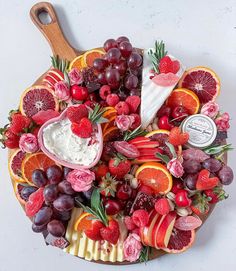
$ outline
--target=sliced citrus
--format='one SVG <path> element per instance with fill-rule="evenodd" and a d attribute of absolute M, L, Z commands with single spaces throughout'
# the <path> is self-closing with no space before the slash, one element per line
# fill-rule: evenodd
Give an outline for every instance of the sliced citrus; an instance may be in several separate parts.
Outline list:
<path fill-rule="evenodd" d="M 114 122 L 116 118 L 116 116 L 114 116 L 110 118 L 108 122 L 104 124 L 103 129 L 103 133 L 107 132 L 105 131 L 108 130 L 110 128 L 115 126 L 114 123 Z"/>
<path fill-rule="evenodd" d="M 13 183 L 13 187 L 15 194 L 15 195 L 19 202 L 23 205 L 25 205 L 26 201 L 22 198 L 20 194 L 22 189 L 24 188 L 24 185 L 18 182 L 14 181 Z"/>
<path fill-rule="evenodd" d="M 115 108 L 113 107 L 105 107 L 105 111 L 106 110 L 103 115 L 104 118 L 110 119 L 117 115 L 117 112 Z"/>
<path fill-rule="evenodd" d="M 30 185 L 34 185 L 32 182 L 32 174 L 35 169 L 40 169 L 45 170 L 49 167 L 56 164 L 55 163 L 55 162 L 42 152 L 38 152 L 38 153 L 31 154 L 25 157 L 23 161 L 22 162 L 21 171 L 22 169 L 22 175 L 26 182 L 30 184 Z"/>
<path fill-rule="evenodd" d="M 117 133 L 119 133 L 119 129 L 115 126 L 111 127 L 104 132 L 103 136 L 103 140 L 106 141 L 110 141 L 117 136 Z"/>
<path fill-rule="evenodd" d="M 31 117 L 40 111 L 43 110 L 45 111 L 51 109 L 55 111 L 58 111 L 59 107 L 59 103 L 57 99 L 54 95 L 53 91 L 49 88 L 45 86 L 41 86 L 39 85 L 37 86 L 33 86 L 29 88 L 24 91 L 21 97 L 20 104 L 20 110 L 22 114 Z"/>
<path fill-rule="evenodd" d="M 186 71 L 183 75 L 179 82 L 178 86 L 181 88 L 186 88 L 193 91 L 198 97 L 201 103 L 205 103 L 209 101 L 214 101 L 219 94 L 220 90 L 220 80 L 216 73 L 210 69 L 206 67 L 195 67 Z"/>
<path fill-rule="evenodd" d="M 174 90 L 173 90 L 171 94 L 167 100 L 166 104 L 172 108 L 181 105 L 183 106 L 188 110 L 189 114 L 194 114 L 198 113 L 200 105 L 200 102 L 198 97 L 193 91 L 183 88 L 179 88 Z"/>
<path fill-rule="evenodd" d="M 22 177 L 21 167 L 23 159 L 24 159 L 26 154 L 19 149 L 16 149 L 11 155 L 8 162 L 8 167 L 10 175 L 13 180 L 13 181 L 18 182 L 26 182 Z"/>
<path fill-rule="evenodd" d="M 86 66 L 91 67 L 93 66 L 93 61 L 97 58 L 101 58 L 105 53 L 105 51 L 100 49 L 92 49 L 94 50 L 90 50 L 86 52 L 83 56 L 83 61 Z"/>
<path fill-rule="evenodd" d="M 81 214 L 76 221 L 74 225 L 74 230 L 77 231 L 83 231 L 87 229 L 91 228 L 92 220 L 91 218 L 94 217 L 89 213 L 85 212 Z"/>
<path fill-rule="evenodd" d="M 86 66 L 83 60 L 83 55 L 81 55 L 77 57 L 70 63 L 69 70 L 70 70 L 74 68 L 76 68 L 80 71 L 81 70 L 85 67 L 86 67 Z"/>
<path fill-rule="evenodd" d="M 137 169 L 136 173 L 136 177 L 138 181 L 141 185 L 145 185 L 150 187 L 151 188 L 157 193 L 163 194 L 167 193 L 171 190 L 172 186 L 172 177 L 171 175 L 165 166 L 159 163 L 155 162 L 147 162 L 149 163 L 145 163 Z"/>

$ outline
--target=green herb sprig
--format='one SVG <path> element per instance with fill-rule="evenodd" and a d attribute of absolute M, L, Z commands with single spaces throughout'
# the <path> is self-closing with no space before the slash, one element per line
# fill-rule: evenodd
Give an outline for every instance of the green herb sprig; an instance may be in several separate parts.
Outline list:
<path fill-rule="evenodd" d="M 142 263 L 144 262 L 145 263 L 149 260 L 149 256 L 151 252 L 151 247 L 147 246 L 144 246 L 142 249 L 141 254 L 140 252 L 139 262 Z"/>
<path fill-rule="evenodd" d="M 124 141 L 127 141 L 135 138 L 139 136 L 144 136 L 148 133 L 146 131 L 141 128 L 141 126 L 138 127 L 132 131 L 127 131 L 124 135 Z"/>
<path fill-rule="evenodd" d="M 51 58 L 52 66 L 56 69 L 60 70 L 64 75 L 64 78 L 66 82 L 67 82 L 69 86 L 70 84 L 70 80 L 68 74 L 68 70 L 70 62 L 71 61 L 69 61 L 65 59 L 60 59 L 58 55 L 55 56 L 51 56 Z"/>
<path fill-rule="evenodd" d="M 98 104 L 96 104 L 93 110 L 90 110 L 89 115 L 88 119 L 89 118 L 93 123 L 105 123 L 109 121 L 107 119 L 103 117 L 103 115 L 106 111 L 106 109 L 104 108 L 100 108 L 102 107 Z"/>
<path fill-rule="evenodd" d="M 156 40 L 154 50 L 150 49 L 148 53 L 149 56 L 152 62 L 153 68 L 156 73 L 159 73 L 159 66 L 158 68 L 161 59 L 165 56 L 166 56 L 168 52 L 165 49 L 165 43 L 163 41 L 157 42 Z"/>

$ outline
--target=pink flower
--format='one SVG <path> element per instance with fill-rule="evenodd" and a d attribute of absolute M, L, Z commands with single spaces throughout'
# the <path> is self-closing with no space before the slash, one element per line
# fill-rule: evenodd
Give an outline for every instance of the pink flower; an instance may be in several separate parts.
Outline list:
<path fill-rule="evenodd" d="M 130 233 L 128 237 L 126 239 L 123 244 L 123 248 L 124 256 L 125 260 L 132 262 L 136 261 L 139 257 L 142 249 L 142 246 L 141 241 L 139 235 L 138 235 L 134 233 Z"/>
<path fill-rule="evenodd" d="M 221 131 L 227 131 L 230 127 L 229 121 L 230 117 L 228 113 L 224 112 L 226 113 L 224 113 L 220 116 L 215 119 L 215 122 L 218 130 Z"/>
<path fill-rule="evenodd" d="M 67 83 L 64 81 L 60 81 L 55 84 L 55 94 L 59 100 L 64 101 L 68 100 L 70 97 L 70 90 Z"/>
<path fill-rule="evenodd" d="M 82 73 L 76 68 L 73 68 L 68 74 L 70 79 L 71 85 L 73 85 L 77 84 L 77 85 L 82 83 L 83 81 Z"/>
<path fill-rule="evenodd" d="M 219 111 L 219 105 L 216 103 L 212 101 L 211 101 L 207 103 L 201 108 L 201 113 L 213 119 L 216 117 Z"/>
<path fill-rule="evenodd" d="M 184 170 L 182 165 L 180 161 L 178 160 L 180 159 L 174 158 L 167 163 L 167 168 L 174 177 L 179 178 L 184 174 Z"/>
<path fill-rule="evenodd" d="M 95 173 L 87 169 L 75 169 L 68 173 L 66 180 L 71 183 L 73 189 L 78 192 L 82 192 L 87 191 L 91 188 L 92 184 L 95 179 Z"/>
<path fill-rule="evenodd" d="M 135 121 L 135 117 L 130 115 L 120 115 L 116 117 L 115 122 L 118 128 L 122 131 L 127 131 L 131 126 L 134 122 Z"/>
<path fill-rule="evenodd" d="M 20 137 L 19 146 L 22 151 L 28 153 L 33 153 L 37 151 L 38 151 L 39 147 L 37 137 L 34 135 L 30 133 L 25 133 Z"/>

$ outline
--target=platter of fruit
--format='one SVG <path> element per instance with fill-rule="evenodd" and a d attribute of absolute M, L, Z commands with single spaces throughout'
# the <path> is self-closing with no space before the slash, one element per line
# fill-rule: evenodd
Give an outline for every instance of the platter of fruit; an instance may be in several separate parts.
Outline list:
<path fill-rule="evenodd" d="M 217 203 L 227 198 L 224 186 L 230 184 L 234 178 L 232 169 L 227 165 L 227 152 L 233 148 L 227 142 L 227 132 L 230 127 L 228 113 L 221 112 L 216 99 L 220 92 L 220 79 L 212 69 L 201 66 L 187 69 L 181 61 L 169 53 L 164 41 L 156 41 L 152 48 L 144 49 L 135 48 L 128 37 L 108 38 L 101 47 L 85 51 L 78 51 L 69 44 L 61 29 L 53 6 L 45 1 L 33 6 L 30 12 L 31 19 L 48 40 L 52 50 L 51 67 L 21 94 L 18 108 L 9 112 L 9 122 L 1 130 L 1 143 L 9 150 L 8 165 L 15 195 L 31 222 L 33 232 L 42 234 L 47 245 L 51 245 L 75 256 L 91 261 L 110 264 L 128 264 L 148 261 L 169 253 L 177 254 L 185 251 L 191 247 L 198 236 L 197 231 L 204 223 Z M 40 12 L 47 12 L 51 21 L 45 25 L 40 19 Z"/>

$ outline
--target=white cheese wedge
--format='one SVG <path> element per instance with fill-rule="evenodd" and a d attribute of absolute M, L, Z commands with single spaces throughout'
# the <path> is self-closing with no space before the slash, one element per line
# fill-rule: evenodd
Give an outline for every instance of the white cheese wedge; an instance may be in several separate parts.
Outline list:
<path fill-rule="evenodd" d="M 174 88 L 176 84 L 171 86 L 165 87 L 156 85 L 150 78 L 151 73 L 150 72 L 153 68 L 152 69 L 152 64 L 148 54 L 149 49 L 145 49 L 143 55 L 143 65 L 142 78 L 141 101 L 141 119 L 142 127 L 145 128 L 151 123 L 157 112 L 171 93 Z M 185 70 L 185 68 L 179 60 L 180 64 L 180 69 L 176 75 L 177 75 L 180 79 L 183 74 Z M 177 60 L 176 58 L 170 55 L 169 55 L 172 60 Z"/>

